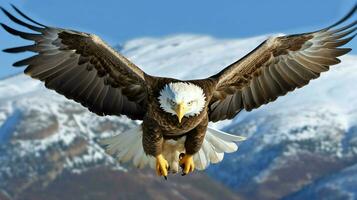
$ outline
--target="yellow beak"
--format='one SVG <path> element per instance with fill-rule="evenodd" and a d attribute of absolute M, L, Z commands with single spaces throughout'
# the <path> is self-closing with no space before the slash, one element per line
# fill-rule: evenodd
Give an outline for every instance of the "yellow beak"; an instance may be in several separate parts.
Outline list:
<path fill-rule="evenodd" d="M 185 106 L 184 103 L 181 103 L 177 104 L 175 111 L 177 115 L 179 123 L 181 123 L 183 117 L 186 113 L 186 111 L 187 111 Z"/>

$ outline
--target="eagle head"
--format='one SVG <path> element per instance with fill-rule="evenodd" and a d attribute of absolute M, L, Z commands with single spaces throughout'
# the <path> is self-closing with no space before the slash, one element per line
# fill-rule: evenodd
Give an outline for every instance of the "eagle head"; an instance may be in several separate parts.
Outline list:
<path fill-rule="evenodd" d="M 202 88 L 194 84 L 186 82 L 178 82 L 166 84 L 160 92 L 159 100 L 160 106 L 164 111 L 177 116 L 180 124 L 184 116 L 188 117 L 198 115 L 203 109 L 205 105 L 206 99 Z"/>

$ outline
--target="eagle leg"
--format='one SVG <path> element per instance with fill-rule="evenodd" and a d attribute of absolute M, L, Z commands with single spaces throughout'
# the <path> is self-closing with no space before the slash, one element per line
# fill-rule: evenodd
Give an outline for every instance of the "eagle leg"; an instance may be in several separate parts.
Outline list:
<path fill-rule="evenodd" d="M 161 155 L 163 154 L 158 154 L 160 155 L 156 156 L 156 172 L 158 176 L 163 176 L 166 180 L 167 178 L 169 166 L 167 160 Z"/>
<path fill-rule="evenodd" d="M 179 163 L 183 170 L 182 173 L 183 176 L 194 171 L 195 168 L 193 159 L 193 155 L 188 154 L 184 154 L 186 155 L 183 155 L 182 159 L 180 159 Z"/>

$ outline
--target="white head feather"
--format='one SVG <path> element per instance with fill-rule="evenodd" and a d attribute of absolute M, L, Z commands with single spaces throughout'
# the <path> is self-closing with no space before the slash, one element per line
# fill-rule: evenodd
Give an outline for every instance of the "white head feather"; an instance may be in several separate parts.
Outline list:
<path fill-rule="evenodd" d="M 166 85 L 160 92 L 159 100 L 161 108 L 165 111 L 172 114 L 172 115 L 176 115 L 175 106 L 180 103 L 183 103 L 187 109 L 187 110 L 184 116 L 188 117 L 198 115 L 203 109 L 205 105 L 205 96 L 202 88 L 198 86 L 191 83 L 178 82 L 174 83 L 170 83 Z"/>

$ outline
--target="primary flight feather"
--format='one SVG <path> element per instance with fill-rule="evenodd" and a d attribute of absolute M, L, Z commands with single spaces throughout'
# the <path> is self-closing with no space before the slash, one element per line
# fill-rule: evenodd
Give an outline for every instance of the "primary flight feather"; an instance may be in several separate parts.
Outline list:
<path fill-rule="evenodd" d="M 24 22 L 2 8 L 1 9 L 12 21 L 37 33 L 30 33 L 19 31 L 1 23 L 2 27 L 8 32 L 24 39 L 34 41 L 31 45 L 5 49 L 4 52 L 15 53 L 29 51 L 37 54 L 13 64 L 17 67 L 26 66 L 25 74 L 44 82 L 46 87 L 80 103 L 91 111 L 99 115 L 125 115 L 131 119 L 144 121 L 139 127 L 101 141 L 106 151 L 120 161 L 125 162 L 132 160 L 135 166 L 142 167 L 149 165 L 156 169 L 157 175 L 166 177 L 169 171 L 177 173 L 181 165 L 183 174 L 187 174 L 196 169 L 204 169 L 210 164 L 222 161 L 224 154 L 237 151 L 236 142 L 244 140 L 243 137 L 228 134 L 208 127 L 208 123 L 233 118 L 242 110 L 250 111 L 275 100 L 290 91 L 308 84 L 310 80 L 318 78 L 322 72 L 328 71 L 330 66 L 340 63 L 338 57 L 347 53 L 352 49 L 339 47 L 351 41 L 356 34 L 356 19 L 345 25 L 341 25 L 354 16 L 356 10 L 356 6 L 342 19 L 333 25 L 321 30 L 308 33 L 269 38 L 247 55 L 218 73 L 206 79 L 196 80 L 179 80 L 171 78 L 150 76 L 104 42 L 96 35 L 70 30 L 45 26 L 33 20 L 13 6 L 16 12 L 29 22 Z"/>

